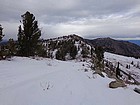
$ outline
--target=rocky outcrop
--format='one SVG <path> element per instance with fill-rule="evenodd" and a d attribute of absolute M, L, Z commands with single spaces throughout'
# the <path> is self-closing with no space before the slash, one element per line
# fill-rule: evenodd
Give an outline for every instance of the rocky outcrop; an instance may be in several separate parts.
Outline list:
<path fill-rule="evenodd" d="M 125 83 L 123 81 L 119 80 L 120 81 L 116 80 L 118 81 L 113 81 L 109 83 L 109 88 L 115 88 L 122 87 L 126 87 Z"/>
<path fill-rule="evenodd" d="M 139 94 L 140 94 L 140 89 L 139 88 L 135 88 L 134 91 Z"/>

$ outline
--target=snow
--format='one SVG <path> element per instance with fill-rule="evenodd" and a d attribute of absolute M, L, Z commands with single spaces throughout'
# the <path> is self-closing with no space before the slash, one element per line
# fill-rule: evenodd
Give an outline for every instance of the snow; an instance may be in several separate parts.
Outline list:
<path fill-rule="evenodd" d="M 97 75 L 92 75 L 92 71 L 88 67 L 88 63 L 86 62 L 68 61 L 59 61 L 54 59 L 40 58 L 35 59 L 23 57 L 13 57 L 11 61 L 8 61 L 4 60 L 0 61 L 0 105 L 140 105 L 140 95 L 132 90 L 136 87 L 135 85 L 126 87 L 125 88 L 109 89 L 108 84 L 114 80 L 107 78 L 108 77 L 103 78 L 96 74 Z M 88 68 L 88 72 L 84 72 L 86 68 L 87 70 Z"/>
<path fill-rule="evenodd" d="M 136 80 L 140 82 L 140 68 L 136 68 L 136 66 L 138 63 L 140 67 L 140 59 L 135 59 L 137 58 L 123 56 L 119 55 L 106 52 L 105 53 L 104 56 L 105 54 L 105 59 L 113 63 L 113 65 L 117 67 L 118 61 L 120 64 L 120 69 L 128 73 L 129 74 L 130 73 Z M 127 70 L 126 65 L 130 65 L 130 69 L 128 69 Z M 132 60 L 134 63 L 134 65 L 131 64 Z"/>

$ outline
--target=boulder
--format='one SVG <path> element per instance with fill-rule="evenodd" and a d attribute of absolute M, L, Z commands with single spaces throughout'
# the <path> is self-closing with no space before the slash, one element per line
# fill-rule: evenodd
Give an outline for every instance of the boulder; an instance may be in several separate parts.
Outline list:
<path fill-rule="evenodd" d="M 109 83 L 109 88 L 115 88 L 122 87 L 126 87 L 125 83 L 122 81 L 113 81 Z"/>
<path fill-rule="evenodd" d="M 140 89 L 139 88 L 135 88 L 134 91 L 140 94 Z"/>

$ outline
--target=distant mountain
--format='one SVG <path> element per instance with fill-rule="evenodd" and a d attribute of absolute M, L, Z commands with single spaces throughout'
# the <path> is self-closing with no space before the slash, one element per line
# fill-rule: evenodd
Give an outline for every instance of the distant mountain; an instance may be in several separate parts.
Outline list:
<path fill-rule="evenodd" d="M 88 39 L 84 40 L 88 43 L 89 43 L 94 46 L 102 46 L 105 50 L 105 51 L 117 54 L 128 56 L 139 58 L 138 57 L 140 58 L 140 46 L 137 45 L 128 41 L 124 41 L 116 40 L 109 38 L 97 38 L 99 39 L 90 40 Z"/>
<path fill-rule="evenodd" d="M 140 46 L 140 40 L 127 40 L 130 42 L 136 44 Z"/>
<path fill-rule="evenodd" d="M 6 45 L 8 41 L 6 40 L 2 40 L 0 43 L 0 45 Z"/>

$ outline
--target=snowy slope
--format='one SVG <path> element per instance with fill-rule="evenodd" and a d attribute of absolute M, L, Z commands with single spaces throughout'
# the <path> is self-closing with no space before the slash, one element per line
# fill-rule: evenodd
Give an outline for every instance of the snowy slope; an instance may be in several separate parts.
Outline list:
<path fill-rule="evenodd" d="M 140 95 L 134 92 L 133 88 L 137 86 L 129 86 L 126 88 L 109 89 L 108 85 L 112 80 L 108 78 L 107 77 L 103 78 L 97 75 L 92 75 L 92 73 L 88 67 L 88 64 L 85 62 L 67 61 L 67 62 L 42 58 L 38 58 L 38 60 L 29 58 L 14 57 L 11 61 L 0 61 L 0 105 L 140 105 Z M 88 72 L 84 72 L 86 68 L 87 70 L 88 68 Z"/>
<path fill-rule="evenodd" d="M 131 74 L 136 80 L 140 82 L 140 69 L 135 66 L 139 65 L 139 68 L 140 66 L 140 59 L 136 59 L 132 57 L 128 57 L 119 55 L 106 52 L 105 53 L 105 59 L 113 63 L 113 64 L 116 68 L 117 66 L 118 61 L 120 64 L 120 69 L 128 73 L 129 74 Z M 130 65 L 130 69 L 125 68 L 127 67 L 125 66 Z M 133 61 L 134 64 L 133 65 L 131 64 Z"/>
<path fill-rule="evenodd" d="M 56 38 L 45 40 L 43 40 L 44 50 L 45 48 L 46 54 L 45 56 L 48 58 L 52 58 L 65 61 L 68 60 L 87 58 L 90 58 L 91 56 L 91 51 L 94 50 L 94 47 L 93 47 L 87 43 L 85 42 L 83 38 L 78 36 L 79 35 L 72 34 L 74 35 L 70 35 Z"/>

